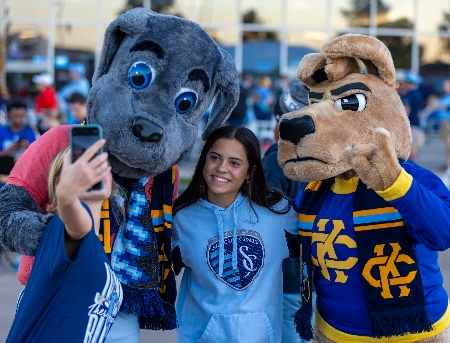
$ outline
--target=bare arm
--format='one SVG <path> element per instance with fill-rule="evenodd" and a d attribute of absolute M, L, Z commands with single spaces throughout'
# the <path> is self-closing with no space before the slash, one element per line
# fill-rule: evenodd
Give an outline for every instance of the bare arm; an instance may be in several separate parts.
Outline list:
<path fill-rule="evenodd" d="M 109 197 L 111 189 L 111 177 L 110 168 L 107 161 L 107 152 L 92 158 L 100 147 L 104 145 L 104 140 L 100 140 L 91 146 L 76 162 L 72 163 L 70 153 L 65 154 L 59 182 L 56 187 L 57 210 L 61 220 L 65 223 L 66 239 L 66 247 L 69 257 L 79 244 L 80 240 L 92 229 L 92 221 L 90 216 L 81 203 L 82 200 L 88 205 L 92 213 L 97 235 L 99 226 L 101 206 L 102 202 Z M 87 192 L 90 188 L 101 180 L 105 180 L 105 184 L 102 190 Z"/>

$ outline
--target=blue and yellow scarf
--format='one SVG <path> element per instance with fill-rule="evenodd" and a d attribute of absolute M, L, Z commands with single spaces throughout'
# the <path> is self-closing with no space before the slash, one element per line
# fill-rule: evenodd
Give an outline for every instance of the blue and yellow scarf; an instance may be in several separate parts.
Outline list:
<path fill-rule="evenodd" d="M 412 242 L 406 231 L 405 225 L 399 212 L 374 191 L 359 181 L 354 198 L 353 219 L 357 245 L 358 261 L 362 276 L 366 304 L 369 311 L 371 324 L 371 336 L 377 338 L 402 335 L 408 332 L 415 333 L 433 330 L 425 307 L 425 303 L 421 276 Z M 295 322 L 296 330 L 303 339 L 310 340 L 313 336 L 311 321 L 312 308 L 311 287 L 313 268 L 311 253 L 312 230 L 316 222 L 316 217 L 329 190 L 335 179 L 309 183 L 305 188 L 299 208 L 302 276 L 301 281 L 302 308 L 295 315 Z M 404 287 L 398 287 L 391 292 L 380 292 L 380 285 L 375 285 L 373 280 L 387 280 L 379 275 L 374 275 L 372 280 L 367 274 L 364 268 L 376 259 L 385 258 L 380 250 L 386 255 L 405 263 L 397 263 L 393 266 L 393 261 L 388 260 L 378 261 L 385 265 L 383 272 L 396 276 L 407 276 L 410 282 Z"/>
<path fill-rule="evenodd" d="M 140 329 L 165 330 L 175 329 L 176 325 L 175 303 L 176 293 L 175 275 L 172 266 L 171 242 L 172 238 L 172 206 L 176 166 L 171 169 L 152 178 L 148 177 L 138 180 L 128 180 L 115 175 L 116 185 L 121 192 L 114 199 L 115 203 L 105 202 L 102 211 L 102 223 L 99 236 L 103 243 L 105 251 L 110 257 L 112 267 L 121 282 L 124 294 L 123 301 L 120 311 L 129 314 L 138 315 Z M 120 213 L 121 206 L 125 209 L 125 220 Z"/>

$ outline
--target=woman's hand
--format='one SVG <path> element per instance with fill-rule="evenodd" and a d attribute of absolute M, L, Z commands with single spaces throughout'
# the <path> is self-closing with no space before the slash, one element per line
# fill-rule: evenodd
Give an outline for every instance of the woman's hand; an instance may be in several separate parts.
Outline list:
<path fill-rule="evenodd" d="M 92 220 L 85 208 L 82 206 L 81 201 L 85 202 L 91 211 L 93 217 L 95 230 L 97 234 L 100 226 L 100 215 L 102 202 L 110 196 L 112 180 L 111 169 L 107 160 L 108 154 L 105 152 L 96 156 L 97 151 L 105 144 L 105 140 L 99 140 L 86 150 L 75 162 L 71 163 L 71 156 L 70 152 L 65 153 L 59 180 L 55 191 L 57 202 L 57 210 L 61 220 L 65 223 L 66 237 L 66 247 L 69 257 L 78 245 L 76 241 L 82 239 L 92 228 Z M 104 184 L 103 189 L 99 190 L 87 191 L 94 185 L 103 180 Z"/>
<path fill-rule="evenodd" d="M 98 141 L 88 148 L 75 162 L 71 163 L 71 155 L 69 151 L 65 154 L 58 184 L 56 186 L 56 195 L 58 207 L 64 204 L 74 203 L 76 200 L 101 201 L 109 197 L 111 190 L 111 178 L 110 167 L 107 160 L 108 154 L 104 152 L 96 156 L 97 151 L 105 144 L 105 140 L 103 139 Z M 105 180 L 103 189 L 87 192 L 91 187 L 102 180 Z"/>

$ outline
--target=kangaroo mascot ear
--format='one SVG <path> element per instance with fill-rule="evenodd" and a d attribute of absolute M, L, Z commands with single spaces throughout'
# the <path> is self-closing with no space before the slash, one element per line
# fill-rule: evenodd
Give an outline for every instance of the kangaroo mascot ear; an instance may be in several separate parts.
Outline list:
<path fill-rule="evenodd" d="M 390 53 L 386 46 L 379 40 L 371 36 L 355 35 L 344 35 L 334 39 L 323 46 L 321 53 L 313 53 L 305 55 L 298 65 L 297 72 L 297 78 L 310 88 L 325 80 L 332 81 L 338 80 L 352 73 L 360 73 L 361 69 L 357 61 L 360 60 L 364 65 L 368 74 L 377 76 L 390 86 L 395 86 L 395 70 L 392 58 Z"/>

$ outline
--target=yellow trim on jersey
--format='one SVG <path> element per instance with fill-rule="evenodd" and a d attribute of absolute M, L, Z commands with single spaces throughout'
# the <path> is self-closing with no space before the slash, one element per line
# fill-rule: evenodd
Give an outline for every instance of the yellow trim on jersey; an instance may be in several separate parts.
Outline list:
<path fill-rule="evenodd" d="M 359 232 L 364 231 L 382 229 L 399 227 L 404 225 L 404 223 L 403 221 L 399 221 L 397 222 L 386 223 L 378 224 L 368 225 L 357 227 L 354 228 L 354 230 Z"/>
<path fill-rule="evenodd" d="M 322 181 L 313 181 L 308 183 L 305 189 L 308 189 L 312 191 L 317 191 L 322 183 Z"/>
<path fill-rule="evenodd" d="M 360 216 L 364 216 L 378 214 L 392 213 L 399 212 L 393 207 L 382 207 L 384 208 L 380 208 L 364 210 L 354 211 L 354 216 L 356 217 Z"/>
<path fill-rule="evenodd" d="M 433 330 L 430 332 L 424 332 L 416 334 L 408 334 L 401 336 L 376 338 L 365 336 L 360 336 L 348 334 L 334 328 L 326 322 L 320 315 L 316 309 L 315 313 L 315 323 L 320 331 L 329 339 L 338 342 L 344 342 L 349 343 L 354 342 L 358 343 L 362 342 L 367 343 L 407 343 L 414 342 L 435 336 L 443 332 L 450 324 L 450 309 L 448 306 L 447 309 L 443 316 L 435 323 L 433 325 Z"/>
<path fill-rule="evenodd" d="M 359 177 L 354 177 L 347 180 L 337 178 L 336 177 L 334 182 L 331 186 L 331 191 L 335 193 L 336 194 L 350 194 L 356 192 L 359 180 Z"/>
<path fill-rule="evenodd" d="M 316 217 L 316 215 L 311 215 L 303 214 L 299 213 L 298 218 L 298 220 L 302 222 L 313 223 Z"/>
<path fill-rule="evenodd" d="M 401 172 L 399 176 L 392 186 L 383 191 L 376 191 L 376 193 L 380 195 L 384 200 L 389 201 L 395 200 L 404 196 L 407 192 L 411 186 L 412 182 L 412 176 L 409 174 L 402 168 Z"/>

